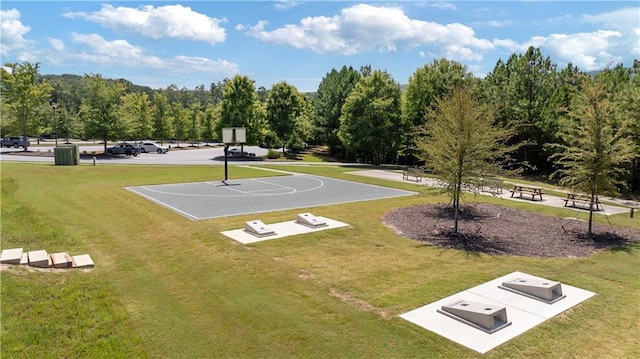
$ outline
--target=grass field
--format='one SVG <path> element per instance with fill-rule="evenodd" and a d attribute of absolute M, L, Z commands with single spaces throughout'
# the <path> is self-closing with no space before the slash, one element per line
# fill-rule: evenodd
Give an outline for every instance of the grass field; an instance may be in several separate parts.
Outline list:
<path fill-rule="evenodd" d="M 1 353 L 3 358 L 472 358 L 640 358 L 640 244 L 618 248 L 586 258 L 536 258 L 492 256 L 431 247 L 398 236 L 379 221 L 383 214 L 395 207 L 448 201 L 432 190 L 416 196 L 305 209 L 314 214 L 349 223 L 349 227 L 245 245 L 240 245 L 219 232 L 242 227 L 251 215 L 193 222 L 122 188 L 127 186 L 222 179 L 223 166 L 60 166 L 3 162 L 1 169 L 1 247 L 92 255 L 97 267 L 89 271 L 39 272 L 18 266 L 1 272 Z M 399 318 L 400 314 L 513 271 L 549 278 L 597 293 L 595 297 L 483 355 L 479 354 Z M 352 167 L 312 165 L 277 168 L 414 190 L 417 186 L 351 175 Z M 466 202 L 481 200 L 554 215 L 573 216 L 576 212 L 470 195 Z M 259 218 L 267 224 L 292 219 L 299 210 L 264 213 Z M 233 178 L 274 175 L 255 168 L 233 167 Z M 630 219 L 628 214 L 611 217 L 612 224 L 640 228 L 640 218 Z"/>

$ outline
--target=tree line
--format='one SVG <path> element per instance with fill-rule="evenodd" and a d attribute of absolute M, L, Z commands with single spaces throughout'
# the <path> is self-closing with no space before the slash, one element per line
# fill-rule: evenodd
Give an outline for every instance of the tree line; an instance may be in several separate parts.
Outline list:
<path fill-rule="evenodd" d="M 483 78 L 475 77 L 463 64 L 445 59 L 437 59 L 415 70 L 403 87 L 389 73 L 366 66 L 356 69 L 347 66 L 327 72 L 314 93 L 303 93 L 283 80 L 270 88 L 256 87 L 252 79 L 240 75 L 210 84 L 208 89 L 201 85 L 192 90 L 171 85 L 162 90 L 135 85 L 124 79 L 105 79 L 100 74 L 70 75 L 40 75 L 38 63 L 6 64 L 1 71 L 2 108 L 0 130 L 3 135 L 54 136 L 58 138 L 88 138 L 106 141 L 152 139 L 160 141 L 196 142 L 219 141 L 222 127 L 247 127 L 247 144 L 279 148 L 285 151 L 296 151 L 307 144 L 326 145 L 333 156 L 346 160 L 372 164 L 391 163 L 410 165 L 424 165 L 423 130 L 442 100 L 463 89 L 476 104 L 486 107 L 493 129 L 507 129 L 513 133 L 505 142 L 514 148 L 505 167 L 519 167 L 530 173 L 550 175 L 559 169 L 558 159 L 564 148 L 573 146 L 571 132 L 576 123 L 575 110 L 584 99 L 585 89 L 596 85 L 603 90 L 598 100 L 608 103 L 602 109 L 607 128 L 615 137 L 629 139 L 634 146 L 635 156 L 628 162 L 622 163 L 617 178 L 635 192 L 640 192 L 640 79 L 640 61 L 636 60 L 630 68 L 618 63 L 596 74 L 586 74 L 571 63 L 561 69 L 537 48 L 531 46 L 525 53 L 513 54 L 506 60 L 498 60 L 493 70 Z"/>

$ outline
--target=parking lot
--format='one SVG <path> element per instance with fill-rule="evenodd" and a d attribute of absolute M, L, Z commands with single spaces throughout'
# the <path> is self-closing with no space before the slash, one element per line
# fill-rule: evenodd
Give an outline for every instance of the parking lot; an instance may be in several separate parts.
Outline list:
<path fill-rule="evenodd" d="M 201 164 L 214 165 L 224 165 L 224 147 L 220 146 L 209 146 L 191 147 L 185 144 L 178 149 L 173 144 L 171 149 L 167 154 L 149 153 L 143 153 L 136 157 L 122 156 L 96 157 L 96 163 L 143 164 L 190 164 L 197 165 Z M 0 149 L 0 161 L 6 161 L 29 162 L 45 162 L 54 163 L 54 158 L 52 154 L 55 144 L 33 146 L 32 142 L 32 146 L 28 148 L 30 155 L 21 155 L 23 148 L 4 148 Z M 102 153 L 104 149 L 103 144 L 96 145 L 80 144 L 79 149 L 82 154 L 88 154 L 81 157 L 81 163 L 93 163 L 91 156 L 92 153 Z M 255 146 L 244 146 L 244 151 L 256 154 L 256 157 L 265 156 L 268 150 Z M 64 144 L 59 139 L 59 145 Z"/>

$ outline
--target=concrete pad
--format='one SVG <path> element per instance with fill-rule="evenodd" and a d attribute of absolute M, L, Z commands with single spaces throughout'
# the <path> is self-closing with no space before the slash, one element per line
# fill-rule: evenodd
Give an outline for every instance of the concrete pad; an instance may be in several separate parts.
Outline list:
<path fill-rule="evenodd" d="M 15 248 L 11 249 L 7 249 L 3 250 L 0 254 L 0 264 L 19 264 L 23 254 L 23 248 Z"/>
<path fill-rule="evenodd" d="M 502 283 L 514 280 L 518 278 L 545 279 L 519 272 L 512 273 L 437 301 L 400 315 L 404 319 L 449 339 L 468 348 L 483 354 L 525 332 L 547 320 L 571 308 L 593 296 L 595 293 L 571 286 L 562 283 L 563 294 L 567 296 L 551 305 L 538 300 L 499 288 Z M 490 334 L 437 312 L 441 307 L 460 300 L 480 302 L 505 307 L 508 320 L 513 324 Z"/>
<path fill-rule="evenodd" d="M 72 268 L 73 266 L 73 261 L 71 257 L 67 252 L 60 252 L 58 253 L 54 253 L 50 255 L 51 259 L 52 265 L 55 268 Z"/>
<path fill-rule="evenodd" d="M 298 224 L 295 220 L 293 221 L 282 222 L 269 225 L 269 228 L 273 230 L 276 234 L 263 237 L 257 237 L 248 233 L 243 229 L 239 229 L 220 232 L 224 235 L 244 244 L 248 244 L 268 240 L 301 234 L 336 228 L 344 227 L 348 226 L 348 224 L 338 221 L 321 217 L 315 217 L 324 222 L 328 225 L 314 228 Z"/>
<path fill-rule="evenodd" d="M 94 263 L 91 257 L 87 254 L 82 254 L 84 255 L 80 255 L 72 256 L 73 263 L 74 267 L 78 268 L 89 267 L 94 267 Z"/>
<path fill-rule="evenodd" d="M 47 250 L 37 250 L 35 251 L 29 251 L 28 254 L 29 265 L 33 267 L 45 268 L 49 268 L 51 265 L 51 259 L 46 251 Z"/>
<path fill-rule="evenodd" d="M 23 252 L 20 262 L 20 265 L 28 265 L 28 256 L 27 252 Z"/>

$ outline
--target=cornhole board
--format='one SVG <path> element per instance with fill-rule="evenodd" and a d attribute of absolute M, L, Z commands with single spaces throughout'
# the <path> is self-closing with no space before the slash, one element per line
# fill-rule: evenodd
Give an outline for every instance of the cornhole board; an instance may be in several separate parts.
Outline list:
<path fill-rule="evenodd" d="M 244 230 L 248 233 L 253 235 L 257 237 L 262 237 L 274 235 L 277 233 L 261 221 L 259 220 L 249 221 L 245 222 L 245 226 Z"/>
<path fill-rule="evenodd" d="M 306 212 L 308 213 L 304 213 L 298 214 L 295 222 L 298 224 L 313 228 L 323 227 L 328 225 L 326 221 L 313 215 L 313 214 Z"/>
<path fill-rule="evenodd" d="M 53 268 L 72 268 L 73 266 L 73 261 L 70 255 L 66 252 L 60 252 L 58 253 L 54 253 L 50 255 Z"/>
<path fill-rule="evenodd" d="M 0 254 L 0 264 L 20 264 L 23 253 L 23 248 L 15 248 L 11 249 L 7 249 L 3 250 Z"/>
<path fill-rule="evenodd" d="M 506 308 L 503 306 L 498 306 L 486 303 L 468 301 L 464 300 L 460 300 L 443 306 L 437 311 L 454 319 L 491 334 L 511 324 L 507 318 Z"/>
<path fill-rule="evenodd" d="M 562 286 L 560 282 L 541 279 L 521 278 L 517 278 L 508 282 L 503 282 L 501 286 L 498 287 L 501 289 L 508 290 L 519 294 L 551 304 L 566 297 L 562 291 Z"/>
<path fill-rule="evenodd" d="M 28 257 L 29 265 L 33 267 L 43 268 L 47 268 L 51 267 L 51 259 L 46 250 L 38 250 L 34 251 L 28 251 Z"/>
<path fill-rule="evenodd" d="M 74 267 L 78 268 L 93 267 L 94 267 L 94 263 L 92 259 L 89 254 L 84 254 L 80 255 L 72 256 L 73 263 Z"/>

